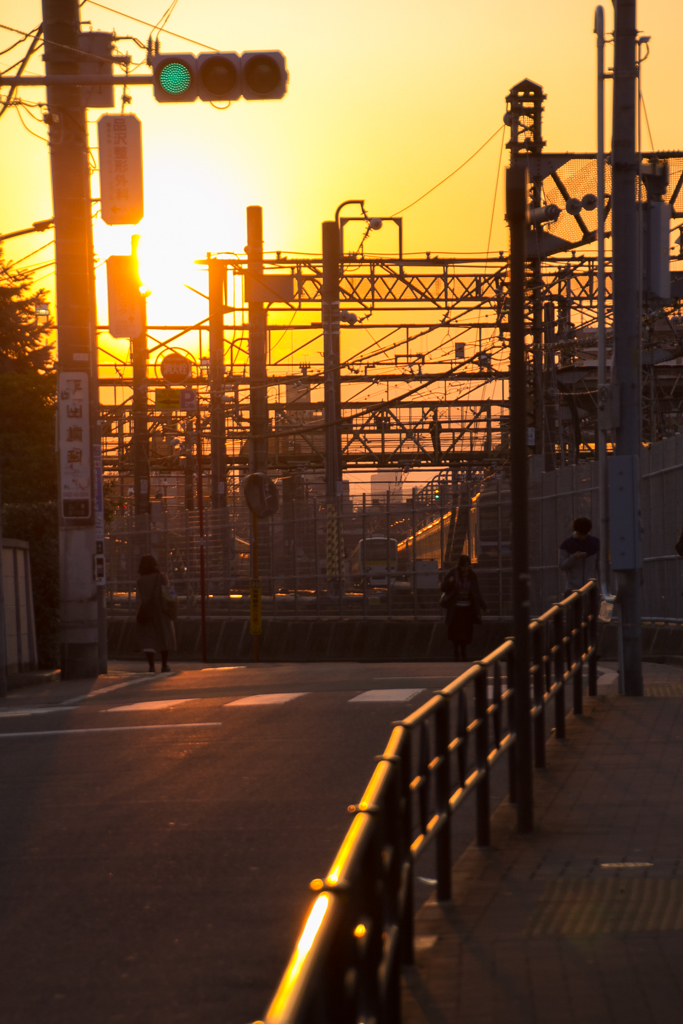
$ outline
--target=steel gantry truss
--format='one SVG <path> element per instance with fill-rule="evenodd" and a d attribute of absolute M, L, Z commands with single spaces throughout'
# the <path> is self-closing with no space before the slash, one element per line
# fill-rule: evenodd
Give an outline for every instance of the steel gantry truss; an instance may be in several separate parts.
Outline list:
<path fill-rule="evenodd" d="M 338 275 L 340 351 L 333 369 L 340 402 L 333 417 L 326 402 L 325 330 L 322 313 L 323 267 L 321 258 L 264 256 L 262 273 L 255 279 L 245 258 L 222 253 L 204 260 L 212 280 L 208 317 L 191 327 L 151 326 L 158 354 L 186 344 L 193 332 L 208 358 L 196 363 L 191 384 L 199 395 L 199 415 L 155 410 L 152 392 L 166 386 L 148 357 L 146 374 L 135 382 L 128 366 L 101 359 L 100 372 L 105 470 L 123 481 L 133 474 L 130 399 L 134 388 L 148 395 L 146 440 L 150 475 L 185 472 L 187 497 L 198 442 L 213 474 L 233 485 L 253 461 L 251 401 L 255 387 L 267 392 L 267 470 L 277 476 L 325 471 L 327 432 L 337 429 L 339 474 L 381 468 L 410 469 L 503 465 L 507 458 L 507 262 L 503 253 L 487 258 L 426 256 L 397 258 L 344 257 Z M 559 464 L 591 455 L 597 411 L 597 381 L 594 332 L 597 304 L 597 263 L 593 254 L 572 252 L 545 258 L 529 280 L 527 309 L 529 390 L 529 426 L 539 426 L 529 448 Z M 645 411 L 652 437 L 675 424 L 683 394 L 675 361 L 683 352 L 683 328 L 679 330 L 674 301 L 648 315 L 643 361 L 651 363 Z M 251 376 L 249 351 L 255 305 L 263 312 L 266 380 Z M 219 506 L 226 488 L 213 496 Z M 289 338 L 289 353 L 283 350 L 284 337 Z"/>

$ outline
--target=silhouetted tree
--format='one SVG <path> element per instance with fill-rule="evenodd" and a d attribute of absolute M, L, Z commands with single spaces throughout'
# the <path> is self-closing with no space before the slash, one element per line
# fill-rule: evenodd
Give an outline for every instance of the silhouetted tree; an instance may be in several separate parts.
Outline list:
<path fill-rule="evenodd" d="M 0 250 L 0 463 L 3 502 L 16 503 L 54 500 L 57 492 L 57 465 L 55 451 L 55 415 L 56 403 L 55 376 L 49 339 L 53 326 L 48 318 L 36 316 L 36 305 L 45 302 L 46 294 L 44 289 L 33 290 L 31 273 L 20 270 L 4 259 Z"/>

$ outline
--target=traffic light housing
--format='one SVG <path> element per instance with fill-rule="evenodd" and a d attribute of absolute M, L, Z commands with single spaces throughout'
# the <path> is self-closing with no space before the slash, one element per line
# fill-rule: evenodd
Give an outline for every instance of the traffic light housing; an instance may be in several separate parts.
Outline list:
<path fill-rule="evenodd" d="M 197 59 L 197 85 L 199 98 L 206 101 L 229 101 L 239 99 L 241 95 L 241 59 L 239 54 L 232 52 L 226 53 L 204 53 L 199 55 Z"/>
<path fill-rule="evenodd" d="M 271 99 L 278 99 L 283 97 L 287 90 L 288 73 L 286 67 L 285 56 L 279 51 L 249 51 L 242 54 L 241 59 L 241 91 L 244 98 L 248 100 Z"/>
<path fill-rule="evenodd" d="M 138 336 L 144 331 L 144 299 L 142 295 L 136 253 L 128 255 L 113 255 L 106 260 L 107 274 L 108 309 L 108 331 L 113 338 L 133 338 Z"/>
<path fill-rule="evenodd" d="M 285 57 L 280 51 L 248 51 L 240 55 L 235 52 L 191 54 L 156 54 L 150 58 L 153 74 L 154 97 L 159 102 L 192 102 L 198 98 L 205 101 L 230 101 L 243 97 L 248 100 L 281 99 L 287 91 L 288 76 Z"/>
<path fill-rule="evenodd" d="M 154 82 L 154 97 L 159 102 L 193 102 L 198 96 L 197 81 L 197 59 L 194 54 L 174 54 L 156 55 L 151 58 Z"/>

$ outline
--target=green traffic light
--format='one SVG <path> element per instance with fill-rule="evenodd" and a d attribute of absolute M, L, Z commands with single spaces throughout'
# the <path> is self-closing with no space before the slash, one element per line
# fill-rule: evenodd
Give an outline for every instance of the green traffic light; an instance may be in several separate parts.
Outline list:
<path fill-rule="evenodd" d="M 177 96 L 181 95 L 189 89 L 192 84 L 192 75 L 190 70 L 185 63 L 177 61 L 170 61 L 161 68 L 158 77 L 159 85 L 168 94 Z"/>

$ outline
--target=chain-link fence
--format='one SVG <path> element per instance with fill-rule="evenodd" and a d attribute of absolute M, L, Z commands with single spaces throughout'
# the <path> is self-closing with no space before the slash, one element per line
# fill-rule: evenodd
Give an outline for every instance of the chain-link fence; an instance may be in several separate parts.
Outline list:
<path fill-rule="evenodd" d="M 683 434 L 677 434 L 643 449 L 641 456 L 642 616 L 647 619 L 683 621 L 683 567 L 674 549 L 683 521 Z M 535 613 L 561 598 L 566 586 L 564 575 L 559 568 L 559 545 L 572 531 L 572 519 L 585 515 L 593 521 L 595 534 L 599 535 L 599 509 L 598 468 L 596 463 L 584 463 L 530 476 L 530 554 L 532 589 L 532 608 Z"/>
<path fill-rule="evenodd" d="M 283 502 L 276 515 L 258 523 L 258 563 L 264 616 L 308 617 L 337 616 L 440 617 L 440 580 L 464 550 L 475 560 L 480 549 L 483 589 L 492 614 L 500 614 L 510 587 L 500 579 L 508 539 L 501 541 L 500 531 L 509 519 L 498 499 L 499 485 L 494 487 L 496 502 L 490 507 L 484 502 L 442 490 L 438 499 L 422 505 L 418 500 L 394 501 L 389 493 L 385 499 L 340 500 L 331 506 L 313 498 Z M 143 554 L 152 553 L 180 596 L 180 615 L 198 615 L 201 597 L 201 553 L 203 549 L 207 613 L 212 616 L 248 617 L 254 546 L 252 518 L 244 503 L 204 511 L 202 531 L 198 512 L 162 511 L 153 516 L 117 515 L 109 524 L 106 546 L 109 615 L 133 614 L 138 560 Z"/>

